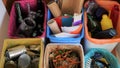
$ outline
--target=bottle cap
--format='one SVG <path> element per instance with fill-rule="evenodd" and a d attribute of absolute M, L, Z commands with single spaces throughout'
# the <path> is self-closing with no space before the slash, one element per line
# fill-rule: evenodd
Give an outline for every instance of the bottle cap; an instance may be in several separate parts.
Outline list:
<path fill-rule="evenodd" d="M 103 15 L 102 18 L 105 19 L 109 17 L 107 15 Z"/>

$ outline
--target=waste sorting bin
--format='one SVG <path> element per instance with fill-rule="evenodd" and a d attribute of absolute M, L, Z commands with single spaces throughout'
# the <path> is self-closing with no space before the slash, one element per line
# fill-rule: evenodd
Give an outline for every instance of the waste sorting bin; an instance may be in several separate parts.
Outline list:
<path fill-rule="evenodd" d="M 7 51 L 9 51 L 9 57 L 13 57 L 14 58 L 9 58 L 12 60 L 13 59 L 17 65 L 18 64 L 20 63 L 18 62 L 17 64 L 15 60 L 14 59 L 15 57 L 12 56 L 20 57 L 20 52 L 21 54 L 21 55 L 25 53 L 30 54 L 32 55 L 30 56 L 35 55 L 31 52 L 29 53 L 25 51 L 29 51 L 29 49 L 26 49 L 29 47 L 33 45 L 38 45 L 36 46 L 40 47 L 38 51 L 40 52 L 39 56 L 40 58 L 38 60 L 38 66 L 39 68 L 43 67 L 43 61 L 44 47 L 42 39 L 38 38 L 34 38 L 28 39 L 29 38 L 25 39 L 7 39 L 5 40 L 3 45 L 2 52 L 0 60 L 0 68 L 4 68 L 7 63 L 7 61 L 9 62 L 10 60 L 7 60 L 7 56 L 6 53 L 7 55 Z M 28 62 L 26 58 L 25 64 L 27 65 L 26 62 Z M 11 67 L 12 66 L 14 67 L 14 63 L 13 65 L 11 63 Z"/>
<path fill-rule="evenodd" d="M 42 9 L 43 11 L 42 12 L 43 12 L 43 15 L 42 16 L 43 18 L 38 18 L 38 19 L 36 18 L 35 19 L 37 19 L 37 20 L 33 20 L 31 19 L 32 22 L 35 22 L 35 24 L 32 24 L 31 25 L 29 23 L 27 24 L 27 20 L 25 21 L 25 19 L 28 16 L 29 17 L 29 10 L 28 9 L 30 8 L 30 13 L 32 14 L 33 13 L 33 16 L 36 11 L 36 14 L 38 14 L 39 17 L 39 10 L 38 9 L 39 9 L 39 7 L 36 7 L 40 5 L 38 3 L 37 0 L 29 0 L 27 1 L 27 0 L 19 0 L 19 1 L 14 1 L 13 5 L 12 5 L 12 8 L 10 14 L 9 26 L 8 26 L 8 36 L 9 38 L 30 38 L 33 37 L 33 36 L 28 36 L 28 37 L 27 36 L 23 36 L 23 35 L 17 35 L 21 33 L 24 32 L 23 34 L 25 35 L 25 33 L 24 30 L 22 32 L 19 32 L 19 28 L 21 28 L 22 29 L 22 27 L 24 27 L 23 29 L 25 29 L 25 26 L 32 26 L 30 28 L 33 28 L 33 26 L 35 26 L 33 30 L 30 30 L 30 31 L 26 31 L 26 34 L 30 35 L 29 34 L 33 34 L 34 35 L 34 37 L 45 37 L 46 34 L 46 17 L 47 17 L 47 8 L 46 8 L 45 2 L 43 0 L 41 4 L 42 4 Z M 20 24 L 18 19 L 19 17 L 17 13 L 18 13 L 16 9 L 16 3 L 19 3 L 20 4 L 20 9 L 21 9 L 21 15 L 23 15 L 21 16 L 23 18 L 24 22 L 22 23 L 22 24 L 21 23 Z M 42 34 L 41 33 L 38 33 L 38 35 L 36 35 L 36 34 L 38 31 L 42 31 Z M 29 8 L 28 8 L 27 4 L 29 4 Z M 42 24 L 39 27 L 38 24 Z M 41 22 L 41 19 L 42 19 L 42 22 Z M 24 24 L 27 24 L 27 25 L 24 25 Z M 35 30 L 37 30 L 36 32 Z M 42 29 L 42 30 L 39 30 Z M 23 24 L 23 23 L 25 23 Z M 22 25 L 23 24 L 23 26 Z M 30 33 L 30 32 L 32 32 Z M 41 8 L 41 7 L 40 8 Z M 28 15 L 27 14 L 28 14 Z M 37 16 L 37 15 L 36 15 Z M 20 25 L 21 25 L 21 26 Z M 29 28 L 29 27 L 28 27 Z M 33 32 L 32 31 L 33 31 Z M 18 32 L 18 33 L 17 32 Z M 35 33 L 35 34 L 34 33 Z M 36 35 L 36 36 L 35 35 Z"/>
<path fill-rule="evenodd" d="M 117 36 L 115 38 L 105 39 L 98 39 L 91 37 L 88 31 L 89 29 L 88 28 L 88 24 L 87 26 L 88 22 L 87 13 L 85 10 L 84 14 L 84 18 L 85 28 L 85 48 L 86 52 L 91 48 L 102 48 L 106 49 L 111 52 L 118 43 L 119 41 L 120 43 L 120 31 L 119 33 L 120 29 L 120 22 L 119 24 L 120 20 L 120 11 L 118 16 L 118 18 L 117 16 L 118 20 L 116 23 L 117 26 L 115 28 L 117 32 Z M 114 5 L 118 5 L 119 7 L 120 10 L 120 6 L 119 3 L 115 2 L 117 1 L 112 1 L 106 0 L 108 1 L 102 0 L 95 0 L 96 3 L 101 7 L 108 11 L 108 12 L 112 10 L 112 8 Z M 88 5 L 88 2 L 85 3 L 85 9 Z"/>
<path fill-rule="evenodd" d="M 102 54 L 103 57 L 107 62 L 110 66 L 108 67 L 111 68 L 115 68 L 113 67 L 118 68 L 120 68 L 120 66 L 116 57 L 111 53 L 105 49 L 98 48 L 94 48 L 90 49 L 88 53 L 85 54 L 85 68 L 92 68 L 90 67 L 93 59 L 92 58 L 93 55 L 94 57 L 95 53 L 99 53 Z M 99 58 L 101 56 L 99 55 L 97 56 L 96 54 L 97 57 L 94 58 Z M 96 61 L 96 63 L 97 63 L 97 62 Z M 98 65 L 99 65 L 99 64 L 98 63 Z"/>

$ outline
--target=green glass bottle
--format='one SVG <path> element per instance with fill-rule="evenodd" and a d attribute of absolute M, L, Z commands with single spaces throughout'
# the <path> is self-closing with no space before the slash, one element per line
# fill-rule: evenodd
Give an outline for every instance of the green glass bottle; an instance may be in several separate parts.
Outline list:
<path fill-rule="evenodd" d="M 22 16 L 20 5 L 20 3 L 15 3 L 16 12 L 18 23 L 15 24 L 18 26 L 22 23 L 24 22 Z"/>
<path fill-rule="evenodd" d="M 88 22 L 87 27 L 88 25 L 88 30 L 92 33 L 98 32 L 101 31 L 100 21 L 99 23 L 96 19 L 95 21 L 95 18 L 92 18 L 94 17 L 88 14 L 87 17 L 88 15 Z"/>

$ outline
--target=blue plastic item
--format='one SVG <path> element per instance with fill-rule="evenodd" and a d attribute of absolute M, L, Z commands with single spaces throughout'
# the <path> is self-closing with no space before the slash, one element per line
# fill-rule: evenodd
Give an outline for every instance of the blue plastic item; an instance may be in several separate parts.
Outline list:
<path fill-rule="evenodd" d="M 71 26 L 72 24 L 73 18 L 71 17 L 63 17 L 62 20 L 62 26 Z"/>
<path fill-rule="evenodd" d="M 50 40 L 50 42 L 63 43 L 80 43 L 82 38 L 84 37 L 84 27 L 82 28 L 82 30 L 79 36 L 75 38 L 65 38 L 57 37 L 53 36 L 51 31 L 49 27 L 47 25 L 47 38 L 51 39 Z M 50 20 L 52 17 L 52 15 L 49 9 L 48 10 L 48 16 L 47 20 Z M 84 18 L 82 15 L 82 23 L 83 25 L 84 26 L 83 21 L 83 17 Z"/>
<path fill-rule="evenodd" d="M 92 50 L 91 48 L 85 56 L 85 68 L 91 68 L 89 67 L 91 63 L 91 61 L 90 57 L 94 56 L 95 52 L 98 52 L 102 54 L 110 65 L 110 67 L 108 68 L 120 68 L 120 65 L 117 59 L 113 54 L 108 51 L 104 49 L 98 48 L 92 48 Z"/>

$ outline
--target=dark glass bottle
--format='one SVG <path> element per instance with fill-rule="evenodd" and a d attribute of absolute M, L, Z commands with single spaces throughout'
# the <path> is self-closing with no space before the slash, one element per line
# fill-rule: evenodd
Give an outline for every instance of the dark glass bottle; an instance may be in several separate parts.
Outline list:
<path fill-rule="evenodd" d="M 106 29 L 108 30 L 101 31 L 97 33 L 92 36 L 93 38 L 102 39 L 108 39 L 114 37 L 116 34 L 117 36 L 117 33 L 115 29 L 111 28 L 112 29 Z"/>
<path fill-rule="evenodd" d="M 94 17 L 88 14 L 88 22 L 87 27 L 88 25 L 88 29 L 91 33 L 95 33 L 101 31 L 101 27 L 100 22 L 99 23 L 96 19 L 95 21 L 95 18 L 92 18 Z"/>
<path fill-rule="evenodd" d="M 36 12 L 32 11 L 31 10 L 30 5 L 31 4 L 27 3 L 28 13 L 28 17 L 32 18 L 33 19 L 37 18 L 36 17 Z"/>
<path fill-rule="evenodd" d="M 20 37 L 25 37 L 23 34 L 23 32 L 20 27 L 21 24 L 24 23 L 25 23 L 22 17 L 21 9 L 20 4 L 21 3 L 15 3 L 16 15 L 16 29 L 17 27 L 16 35 Z"/>
<path fill-rule="evenodd" d="M 16 21 L 16 25 L 18 28 L 20 24 L 24 22 L 22 16 L 21 10 L 20 3 L 15 3 L 16 13 L 17 18 L 16 16 L 17 20 Z"/>
<path fill-rule="evenodd" d="M 88 4 L 87 13 L 91 15 L 94 15 L 95 12 L 98 7 L 99 7 L 95 1 L 96 0 L 90 0 Z"/>
<path fill-rule="evenodd" d="M 99 21 L 101 21 L 102 17 L 103 13 L 104 14 L 108 15 L 108 11 L 105 9 L 101 7 L 98 7 L 95 13 L 96 19 Z"/>
<path fill-rule="evenodd" d="M 43 0 L 37 0 L 37 12 L 35 22 L 36 20 L 37 28 L 36 26 L 37 33 L 36 31 L 37 35 L 36 33 L 37 36 L 40 35 L 38 36 L 42 35 L 42 34 L 44 30 L 44 18 L 45 10 L 44 5 L 42 1 Z"/>
<path fill-rule="evenodd" d="M 39 21 L 37 22 L 43 24 L 44 20 L 44 14 L 45 10 L 44 5 L 42 1 L 43 0 L 37 0 L 37 17 L 36 21 Z"/>
<path fill-rule="evenodd" d="M 31 37 L 33 32 L 33 30 L 36 26 L 36 22 L 34 20 L 35 16 L 31 10 L 30 11 L 30 6 L 28 2 L 27 4 L 28 12 L 28 16 L 23 19 L 22 18 L 20 10 L 20 4 L 18 3 L 16 3 L 16 6 L 18 14 L 18 22 L 20 22 L 17 32 L 17 36 L 22 37 Z"/>

